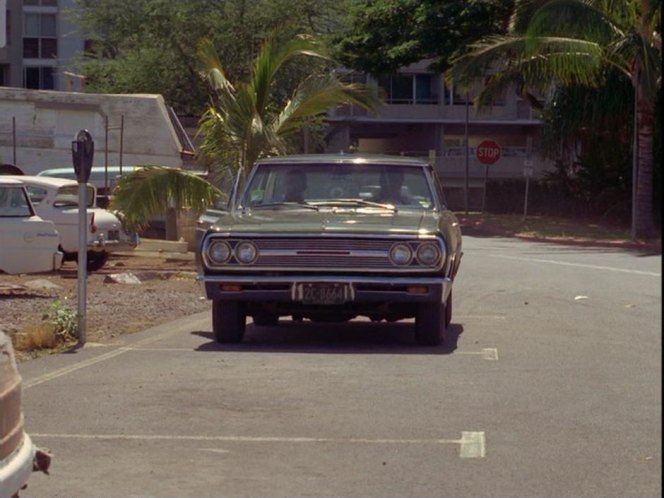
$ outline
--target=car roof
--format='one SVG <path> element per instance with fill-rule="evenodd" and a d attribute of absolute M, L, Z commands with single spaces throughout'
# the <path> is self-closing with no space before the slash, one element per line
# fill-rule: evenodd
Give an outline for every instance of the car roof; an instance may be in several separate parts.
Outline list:
<path fill-rule="evenodd" d="M 23 183 L 19 180 L 15 178 L 8 178 L 8 177 L 4 175 L 0 175 L 0 184 L 7 185 L 15 186 L 16 185 L 23 185 Z"/>
<path fill-rule="evenodd" d="M 42 176 L 29 176 L 5 176 L 4 178 L 14 179 L 27 184 L 45 187 L 56 187 L 58 188 L 64 186 L 78 185 L 77 181 L 73 179 Z"/>
<path fill-rule="evenodd" d="M 412 157 L 368 154 L 304 154 L 300 155 L 278 156 L 256 160 L 256 164 L 296 164 L 301 165 L 312 164 L 338 164 L 342 165 L 367 164 L 409 166 L 417 167 L 428 166 L 427 162 L 421 159 Z"/>
<path fill-rule="evenodd" d="M 129 172 L 134 170 L 143 168 L 145 166 L 107 166 L 100 166 L 94 167 L 91 168 L 91 172 L 104 172 L 107 170 L 110 172 L 118 172 L 122 169 L 123 172 Z M 76 175 L 72 167 L 63 167 L 59 168 L 51 168 L 41 171 L 36 175 L 40 176 L 48 176 L 48 174 L 69 174 Z"/>

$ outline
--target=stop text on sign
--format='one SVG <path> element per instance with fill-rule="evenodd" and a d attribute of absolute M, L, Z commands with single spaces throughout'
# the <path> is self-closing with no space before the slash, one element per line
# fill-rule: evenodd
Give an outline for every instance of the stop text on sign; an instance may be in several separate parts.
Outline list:
<path fill-rule="evenodd" d="M 476 151 L 476 156 L 479 161 L 483 164 L 493 164 L 499 160 L 501 156 L 501 148 L 499 144 L 492 140 L 484 140 L 477 146 Z"/>

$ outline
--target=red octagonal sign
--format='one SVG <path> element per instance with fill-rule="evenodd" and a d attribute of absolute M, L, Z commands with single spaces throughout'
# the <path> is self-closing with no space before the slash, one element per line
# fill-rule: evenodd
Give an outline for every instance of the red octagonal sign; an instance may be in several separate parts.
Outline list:
<path fill-rule="evenodd" d="M 493 164 L 499 160 L 501 156 L 501 148 L 499 144 L 492 140 L 484 140 L 477 146 L 476 151 L 476 156 L 479 161 L 483 164 Z"/>

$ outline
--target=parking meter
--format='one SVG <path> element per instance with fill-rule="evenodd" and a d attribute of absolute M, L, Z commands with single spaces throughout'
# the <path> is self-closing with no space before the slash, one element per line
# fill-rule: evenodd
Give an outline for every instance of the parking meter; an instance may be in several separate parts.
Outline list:
<path fill-rule="evenodd" d="M 94 148 L 94 142 L 90 133 L 86 130 L 81 130 L 76 134 L 75 139 L 72 143 L 72 156 L 74 169 L 78 183 L 87 183 L 89 179 L 93 162 Z"/>
<path fill-rule="evenodd" d="M 93 160 L 94 144 L 90 133 L 86 130 L 80 130 L 72 143 L 72 160 L 78 183 L 79 226 L 78 262 L 78 346 L 82 347 L 86 341 L 86 309 L 87 299 L 86 276 L 88 242 L 87 193 L 87 183 L 90 177 Z"/>

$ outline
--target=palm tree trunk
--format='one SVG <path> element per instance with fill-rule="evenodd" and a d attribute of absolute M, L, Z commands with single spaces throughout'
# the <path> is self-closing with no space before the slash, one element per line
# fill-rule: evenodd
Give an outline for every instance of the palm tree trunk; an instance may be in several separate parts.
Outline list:
<path fill-rule="evenodd" d="M 653 163 L 654 159 L 653 150 L 654 116 L 654 107 L 648 99 L 640 98 L 637 103 L 638 149 L 638 168 L 636 181 L 637 188 L 635 202 L 634 234 L 636 238 L 649 238 L 654 236 L 653 189 Z"/>

